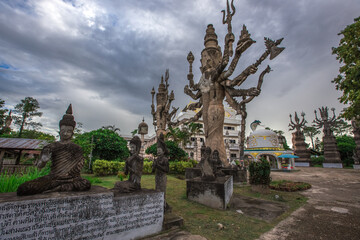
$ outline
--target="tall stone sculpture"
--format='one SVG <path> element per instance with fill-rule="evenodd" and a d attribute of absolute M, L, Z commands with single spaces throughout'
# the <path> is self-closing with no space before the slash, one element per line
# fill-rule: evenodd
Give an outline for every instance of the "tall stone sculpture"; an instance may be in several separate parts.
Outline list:
<path fill-rule="evenodd" d="M 175 115 L 178 109 L 173 107 L 173 111 L 169 112 L 171 104 L 171 102 L 175 99 L 173 90 L 168 96 L 168 87 L 169 71 L 167 68 L 165 75 L 165 84 L 164 81 L 164 76 L 161 77 L 161 82 L 158 88 L 158 93 L 156 93 L 156 110 L 155 108 L 154 101 L 155 89 L 153 88 L 151 92 L 152 96 L 151 112 L 153 116 L 153 123 L 157 136 L 160 136 L 161 133 L 166 134 L 166 128 L 175 124 L 171 120 Z"/>
<path fill-rule="evenodd" d="M 302 118 L 301 123 L 297 113 L 298 112 L 295 112 L 294 121 L 296 122 L 293 122 L 291 113 L 289 116 L 290 118 L 289 131 L 295 130 L 295 131 L 292 135 L 292 141 L 294 149 L 294 154 L 300 158 L 297 158 L 295 162 L 295 166 L 300 166 L 309 167 L 310 165 L 310 152 L 307 148 L 305 141 L 305 138 L 303 130 L 307 122 L 304 117 L 306 113 L 302 112 L 301 114 Z"/>
<path fill-rule="evenodd" d="M 202 108 L 193 118 L 180 122 L 180 123 L 197 121 L 202 116 L 204 123 L 204 128 L 206 143 L 212 150 L 218 150 L 221 160 L 225 166 L 229 165 L 226 158 L 226 154 L 223 136 L 224 110 L 223 102 L 225 98 L 229 105 L 240 114 L 243 112 L 244 104 L 248 102 L 260 93 L 260 88 L 240 89 L 235 88 L 241 85 L 249 75 L 256 73 L 260 64 L 270 55 L 270 59 L 276 57 L 284 48 L 276 47 L 281 43 L 282 39 L 274 41 L 265 37 L 266 50 L 258 60 L 253 64 L 249 66 L 240 74 L 234 78 L 230 79 L 234 72 L 242 53 L 248 49 L 255 41 L 251 39 L 249 33 L 244 25 L 238 42 L 233 53 L 233 44 L 235 37 L 232 30 L 231 20 L 235 13 L 235 8 L 232 1 L 230 6 L 228 1 L 227 4 L 226 17 L 223 9 L 223 24 L 227 24 L 228 32 L 225 37 L 225 44 L 223 54 L 221 51 L 213 25 L 211 24 L 207 26 L 204 42 L 205 47 L 201 54 L 201 65 L 200 69 L 202 74 L 199 82 L 195 84 L 193 79 L 192 66 L 194 59 L 193 53 L 189 53 L 187 59 L 189 63 L 189 73 L 187 77 L 189 81 L 189 85 L 185 85 L 184 92 L 198 102 L 186 106 L 183 111 L 190 109 Z M 258 86 L 260 86 L 264 75 L 270 71 L 270 67 L 268 67 L 260 74 Z M 236 97 L 246 97 L 240 102 L 236 101 Z M 231 61 L 229 57 L 233 57 Z"/>
<path fill-rule="evenodd" d="M 354 164 L 354 168 L 356 169 L 360 169 L 360 118 L 358 119 L 353 119 L 351 123 L 352 123 L 354 138 L 356 145 L 356 147 L 353 153 Z"/>
<path fill-rule="evenodd" d="M 148 126 L 146 122 L 145 124 L 144 117 L 142 121 L 138 126 L 138 130 L 137 133 L 141 135 L 141 148 L 140 155 L 142 155 L 143 156 L 145 152 L 144 143 L 144 138 L 147 133 L 148 135 Z"/>
<path fill-rule="evenodd" d="M 126 181 L 122 181 L 116 182 L 114 188 L 115 190 L 123 193 L 127 193 L 139 190 L 141 189 L 141 179 L 143 167 L 143 159 L 139 154 L 139 153 L 141 149 L 141 141 L 139 137 L 138 136 L 134 136 L 130 141 L 130 151 L 131 155 L 130 157 L 126 159 L 124 171 L 125 175 L 129 174 L 129 179 Z"/>
<path fill-rule="evenodd" d="M 167 174 L 169 171 L 169 164 L 167 156 L 169 152 L 166 146 L 163 133 L 159 133 L 161 134 L 157 137 L 157 158 L 154 160 L 152 168 L 152 172 L 155 172 L 155 186 L 156 190 L 163 192 L 164 192 L 165 205 L 164 206 L 164 211 L 167 212 L 171 211 L 171 210 L 170 206 L 166 203 L 166 192 L 167 178 Z"/>
<path fill-rule="evenodd" d="M 323 167 L 326 168 L 343 168 L 342 164 L 340 154 L 337 147 L 336 140 L 332 131 L 331 127 L 336 125 L 337 123 L 335 113 L 335 108 L 331 109 L 333 113 L 333 117 L 330 118 L 328 112 L 328 107 L 323 107 L 319 108 L 320 118 L 318 118 L 316 109 L 314 112 L 315 112 L 315 120 L 313 121 L 316 125 L 317 128 L 322 128 L 323 126 L 323 130 L 324 158 Z"/>
<path fill-rule="evenodd" d="M 70 104 L 65 114 L 59 123 L 60 131 L 60 141 L 48 145 L 43 148 L 40 159 L 36 164 L 40 167 L 43 167 L 50 159 L 52 162 L 50 174 L 24 183 L 19 186 L 17 190 L 17 195 L 30 195 L 51 192 L 74 191 L 85 191 L 90 189 L 91 185 L 88 180 L 81 178 L 80 173 L 84 163 L 83 152 L 81 147 L 71 141 L 76 123 L 72 114 L 72 105 Z"/>

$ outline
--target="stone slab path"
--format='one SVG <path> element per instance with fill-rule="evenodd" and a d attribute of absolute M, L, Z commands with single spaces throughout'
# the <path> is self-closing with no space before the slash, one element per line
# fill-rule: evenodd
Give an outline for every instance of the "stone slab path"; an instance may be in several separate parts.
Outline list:
<path fill-rule="evenodd" d="M 277 240 L 290 239 L 297 240 L 326 239 L 328 240 L 333 239 L 356 240 L 360 239 L 360 170 L 346 169 L 337 169 L 309 168 L 301 167 L 298 172 L 272 172 L 271 177 L 275 180 L 279 180 L 283 179 L 287 180 L 309 182 L 313 187 L 301 193 L 309 198 L 307 204 L 295 211 L 286 219 L 281 222 L 274 228 L 260 237 L 259 240 Z"/>

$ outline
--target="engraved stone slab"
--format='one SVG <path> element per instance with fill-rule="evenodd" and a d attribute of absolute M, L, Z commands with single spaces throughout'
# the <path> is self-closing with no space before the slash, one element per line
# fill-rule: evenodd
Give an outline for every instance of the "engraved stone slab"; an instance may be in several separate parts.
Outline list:
<path fill-rule="evenodd" d="M 310 167 L 310 163 L 308 162 L 296 162 L 295 160 L 295 167 Z"/>
<path fill-rule="evenodd" d="M 323 163 L 323 168 L 343 168 L 343 167 L 342 163 Z"/>
<path fill-rule="evenodd" d="M 200 179 L 202 178 L 197 178 L 186 180 L 187 186 L 187 197 L 188 199 L 216 209 L 226 209 L 227 204 L 228 204 L 233 193 L 233 176 L 226 176 L 224 177 L 219 177 L 214 181 L 204 181 Z"/>
<path fill-rule="evenodd" d="M 96 191 L 92 190 L 87 193 L 57 193 L 36 195 L 33 200 L 28 197 L 18 197 L 13 193 L 0 194 L 0 238 L 8 240 L 25 239 L 132 239 L 156 233 L 161 231 L 163 220 L 163 193 L 154 191 L 142 192 L 125 196 L 120 196 L 114 197 L 114 193 L 109 190 L 94 186 L 92 187 L 101 191 Z"/>

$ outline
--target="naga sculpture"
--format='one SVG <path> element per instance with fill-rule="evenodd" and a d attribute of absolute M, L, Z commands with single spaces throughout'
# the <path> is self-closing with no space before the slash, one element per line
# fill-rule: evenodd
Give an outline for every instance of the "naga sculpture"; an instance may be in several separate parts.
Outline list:
<path fill-rule="evenodd" d="M 39 167 L 43 167 L 50 160 L 52 161 L 50 174 L 24 183 L 19 186 L 17 190 L 17 195 L 31 195 L 50 192 L 77 191 L 85 191 L 91 189 L 91 184 L 88 180 L 81 178 L 80 173 L 84 163 L 83 152 L 81 147 L 71 141 L 76 123 L 72 114 L 72 105 L 70 104 L 65 114 L 59 123 L 60 129 L 60 142 L 55 142 L 45 146 L 42 151 L 40 159 L 36 164 Z"/>
<path fill-rule="evenodd" d="M 189 72 L 187 76 L 189 83 L 184 89 L 185 93 L 197 101 L 184 108 L 183 111 L 201 108 L 199 112 L 192 118 L 182 120 L 178 124 L 197 121 L 202 116 L 204 124 L 205 140 L 207 146 L 214 150 L 218 150 L 221 160 L 226 167 L 230 164 L 227 161 L 225 147 L 223 139 L 224 107 L 223 103 L 224 98 L 232 108 L 239 114 L 244 113 L 244 105 L 260 94 L 260 89 L 265 74 L 270 72 L 269 66 L 259 75 L 258 86 L 248 89 L 237 89 L 250 75 L 256 73 L 260 64 L 270 55 L 270 61 L 285 49 L 276 47 L 281 43 L 282 39 L 275 41 L 265 37 L 266 50 L 255 63 L 247 67 L 244 71 L 234 78 L 230 79 L 234 72 L 242 53 L 248 49 L 255 41 L 251 39 L 249 33 L 244 25 L 238 42 L 233 53 L 233 44 L 235 37 L 232 31 L 231 21 L 235 13 L 235 8 L 232 0 L 230 6 L 227 0 L 227 11 L 223 10 L 223 24 L 227 24 L 228 32 L 225 37 L 225 44 L 223 54 L 221 51 L 213 25 L 208 25 L 207 28 L 204 43 L 205 47 L 201 54 L 201 65 L 200 70 L 202 74 L 199 82 L 195 84 L 193 79 L 192 66 L 194 59 L 193 53 L 189 53 L 187 59 L 189 63 Z M 237 102 L 236 97 L 241 97 L 243 101 Z M 231 61 L 229 57 L 233 57 Z"/>
<path fill-rule="evenodd" d="M 156 95 L 156 110 L 155 108 L 154 101 L 155 89 L 153 88 L 151 92 L 152 96 L 151 112 L 153 116 L 153 124 L 158 137 L 161 133 L 166 134 L 166 128 L 175 125 L 171 120 L 175 115 L 178 109 L 173 107 L 173 111 L 169 112 L 171 104 L 171 102 L 175 99 L 173 90 L 168 96 L 168 87 L 169 71 L 167 68 L 165 75 L 165 85 L 164 82 L 164 76 L 161 77 L 161 82 L 158 88 L 158 92 Z"/>
<path fill-rule="evenodd" d="M 318 118 L 316 109 L 314 112 L 315 114 L 315 120 L 313 121 L 318 129 L 323 128 L 323 132 L 324 136 L 323 135 L 324 151 L 324 160 L 323 167 L 338 167 L 342 168 L 342 164 L 339 151 L 338 150 L 335 137 L 331 128 L 332 127 L 337 125 L 337 122 L 335 112 L 335 108 L 332 108 L 333 116 L 329 118 L 328 107 L 322 107 L 318 109 L 320 113 L 320 118 Z"/>
<path fill-rule="evenodd" d="M 305 117 L 305 113 L 303 111 L 301 114 L 302 118 L 301 122 L 298 116 L 297 112 L 295 112 L 294 121 L 296 122 L 293 122 L 291 113 L 289 116 L 290 118 L 289 131 L 295 130 L 295 131 L 292 135 L 292 141 L 294 149 L 294 154 L 300 158 L 295 159 L 298 166 L 310 166 L 310 152 L 307 148 L 307 146 L 305 142 L 305 138 L 303 130 L 307 122 L 304 117 Z"/>
<path fill-rule="evenodd" d="M 141 189 L 141 179 L 143 167 L 143 163 L 144 159 L 139 155 L 141 148 L 141 141 L 139 137 L 138 136 L 134 136 L 130 141 L 130 146 L 129 144 L 131 156 L 130 157 L 126 159 L 124 171 L 125 175 L 129 174 L 129 179 L 126 181 L 120 181 L 115 183 L 114 190 L 115 190 L 122 193 L 127 193 L 139 190 Z"/>

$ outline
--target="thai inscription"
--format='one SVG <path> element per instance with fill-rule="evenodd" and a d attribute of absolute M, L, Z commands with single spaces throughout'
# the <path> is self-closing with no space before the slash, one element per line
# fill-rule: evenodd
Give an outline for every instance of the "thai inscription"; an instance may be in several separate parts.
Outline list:
<path fill-rule="evenodd" d="M 113 198 L 113 193 L 101 193 L 101 194 L 78 196 L 74 197 L 56 198 L 3 203 L 0 204 L 0 238 L 9 240 L 38 239 L 109 239 L 116 238 L 123 235 L 122 239 L 128 239 L 139 236 L 144 236 L 148 234 L 148 230 L 155 229 L 160 232 L 163 219 L 163 197 L 162 193 L 150 194 L 142 194 L 117 198 Z"/>

